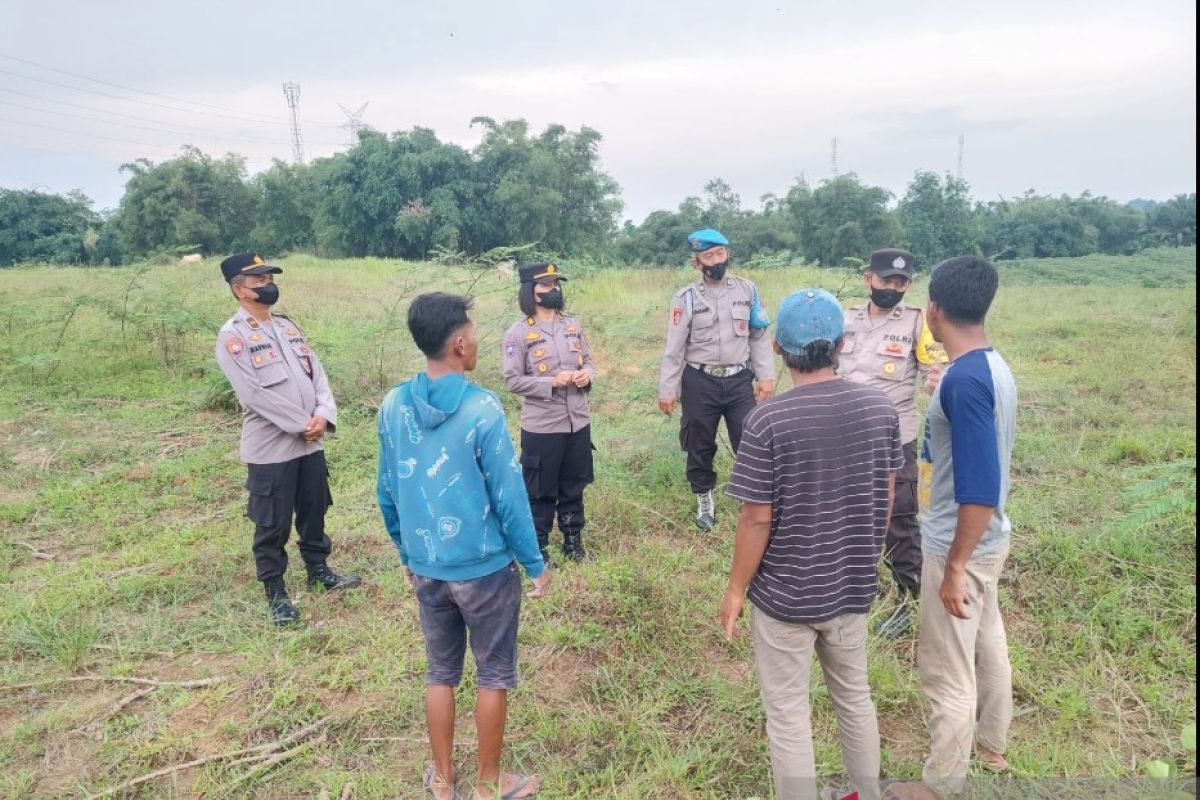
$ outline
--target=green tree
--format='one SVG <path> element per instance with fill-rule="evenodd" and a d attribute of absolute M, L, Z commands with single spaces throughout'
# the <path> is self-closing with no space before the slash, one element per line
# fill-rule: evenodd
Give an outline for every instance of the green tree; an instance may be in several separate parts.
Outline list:
<path fill-rule="evenodd" d="M 303 249 L 313 249 L 316 245 L 314 219 L 317 203 L 313 168 L 308 166 L 291 164 L 275 159 L 270 168 L 254 177 L 252 184 L 258 196 L 258 213 L 256 223 L 250 235 L 251 244 L 257 250 L 274 254 Z"/>
<path fill-rule="evenodd" d="M 215 159 L 188 145 L 180 156 L 158 164 L 142 159 L 122 166 L 121 171 L 129 176 L 115 222 L 118 240 L 124 253 L 135 256 L 194 247 L 207 254 L 215 254 L 242 249 L 248 246 L 258 206 L 257 194 L 246 179 L 245 158 L 239 155 L 229 154 L 220 159 Z"/>
<path fill-rule="evenodd" d="M 848 173 L 824 181 L 814 190 L 801 177 L 789 191 L 786 201 L 805 256 L 827 266 L 839 266 L 845 258 L 866 259 L 873 250 L 895 245 L 899 237 L 899 228 L 895 215 L 887 207 L 892 194 L 884 188 L 863 184 L 855 173 Z"/>
<path fill-rule="evenodd" d="M 59 264 L 98 263 L 101 219 L 91 208 L 92 201 L 80 193 L 61 195 L 24 190 L 0 190 L 0 267 L 26 262 L 45 262 Z"/>
<path fill-rule="evenodd" d="M 1197 241 L 1196 224 L 1197 220 L 1196 193 L 1178 195 L 1163 203 L 1155 204 L 1149 215 L 1148 225 L 1154 243 L 1181 246 L 1195 245 Z"/>
<path fill-rule="evenodd" d="M 948 257 L 978 253 L 980 234 L 978 222 L 971 205 L 968 185 L 963 181 L 948 174 L 943 177 L 928 171 L 917 171 L 897 207 L 897 216 L 903 232 L 901 243 L 917 257 L 918 264 L 930 266 Z"/>

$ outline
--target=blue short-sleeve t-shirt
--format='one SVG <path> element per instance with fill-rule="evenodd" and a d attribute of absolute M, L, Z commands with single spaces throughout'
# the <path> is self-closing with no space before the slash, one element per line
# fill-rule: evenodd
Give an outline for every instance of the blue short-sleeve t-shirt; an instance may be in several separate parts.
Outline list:
<path fill-rule="evenodd" d="M 955 535 L 959 504 L 990 505 L 995 509 L 986 531 L 975 551 L 976 556 L 998 551 L 1007 546 L 1012 526 L 1004 510 L 1010 486 L 1009 471 L 1016 424 L 1017 386 L 1007 363 L 991 348 L 982 348 L 965 353 L 948 366 L 930 401 L 919 462 L 919 501 L 921 512 L 922 550 L 941 557 L 948 554 Z"/>

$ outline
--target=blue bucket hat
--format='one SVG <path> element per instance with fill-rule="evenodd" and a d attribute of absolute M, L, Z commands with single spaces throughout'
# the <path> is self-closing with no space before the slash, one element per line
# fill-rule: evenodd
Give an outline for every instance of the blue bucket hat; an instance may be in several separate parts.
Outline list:
<path fill-rule="evenodd" d="M 844 328 L 844 314 L 841 304 L 830 292 L 820 289 L 803 289 L 790 294 L 780 305 L 776 324 L 775 339 L 781 349 L 793 355 L 800 355 L 806 345 L 819 340 L 834 342 L 841 338 Z"/>
<path fill-rule="evenodd" d="M 692 251 L 699 253 L 718 246 L 729 247 L 729 242 L 726 237 L 714 229 L 706 228 L 691 233 L 688 237 L 688 243 Z"/>

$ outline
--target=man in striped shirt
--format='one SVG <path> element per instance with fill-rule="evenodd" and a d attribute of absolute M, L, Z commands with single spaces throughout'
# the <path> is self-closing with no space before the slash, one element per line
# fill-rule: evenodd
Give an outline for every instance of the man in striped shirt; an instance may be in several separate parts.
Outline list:
<path fill-rule="evenodd" d="M 844 314 L 836 298 L 821 289 L 796 291 L 781 303 L 773 347 L 790 371 L 793 389 L 756 407 L 748 416 L 727 493 L 743 502 L 736 535 L 734 559 L 719 617 L 728 637 L 732 637 L 747 594 L 755 608 L 751 620 L 755 659 L 765 707 L 776 797 L 782 800 L 818 798 L 808 691 L 813 652 L 819 658 L 838 721 L 847 775 L 861 800 L 879 799 L 880 742 L 876 714 L 867 680 L 865 615 L 876 595 L 876 566 L 884 542 L 896 476 L 903 463 L 899 419 L 893 404 L 881 390 L 843 380 L 836 374 L 837 354 L 842 344 Z"/>

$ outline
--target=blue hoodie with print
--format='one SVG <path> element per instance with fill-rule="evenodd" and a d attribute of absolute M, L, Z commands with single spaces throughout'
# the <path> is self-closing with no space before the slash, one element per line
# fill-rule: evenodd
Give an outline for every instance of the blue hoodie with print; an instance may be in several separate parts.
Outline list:
<path fill-rule="evenodd" d="M 424 372 L 390 390 L 377 415 L 380 446 L 377 498 L 387 530 L 400 551 L 401 561 L 419 576 L 459 582 L 487 576 L 517 559 L 531 578 L 540 576 L 545 568 L 536 539 L 528 497 L 502 407 L 494 394 L 468 381 L 463 374 L 453 373 L 431 381 Z"/>

